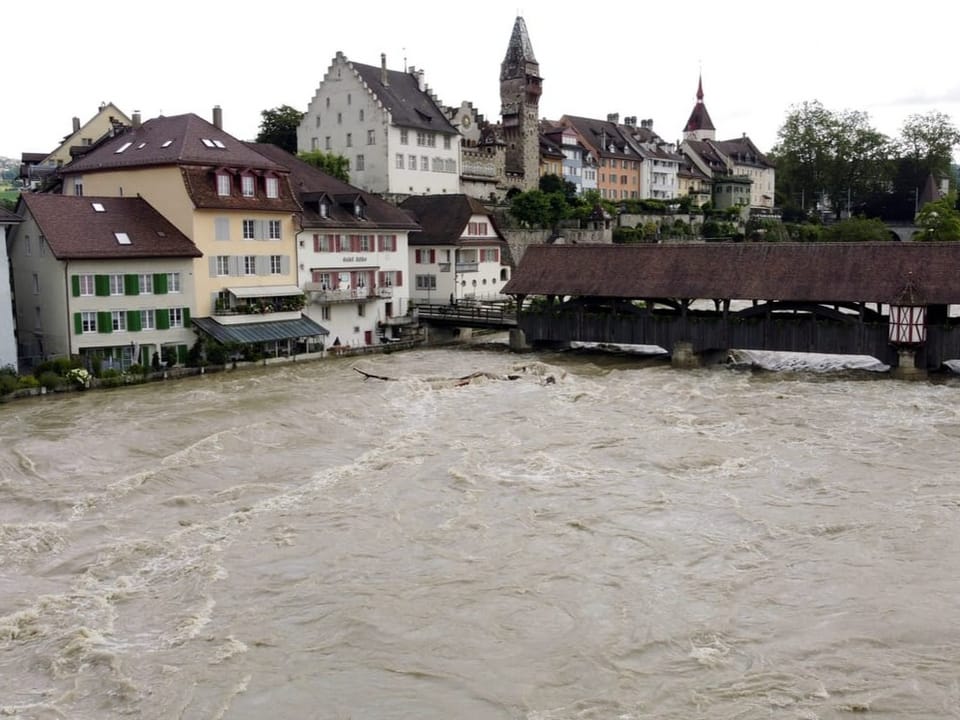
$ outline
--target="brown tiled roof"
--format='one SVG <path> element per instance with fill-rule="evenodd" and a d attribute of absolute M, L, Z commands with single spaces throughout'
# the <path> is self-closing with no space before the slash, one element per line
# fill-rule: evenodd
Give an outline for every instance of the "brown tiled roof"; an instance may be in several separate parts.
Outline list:
<path fill-rule="evenodd" d="M 410 219 L 408 214 L 376 195 L 363 191 L 324 172 L 277 146 L 251 143 L 251 147 L 288 170 L 291 187 L 303 207 L 302 226 L 313 228 L 335 228 L 418 229 L 418 225 Z M 352 195 L 362 197 L 366 205 L 364 219 L 359 219 L 350 211 L 335 202 L 336 196 Z M 319 216 L 316 202 L 310 200 L 319 198 L 324 193 L 332 200 L 327 219 Z"/>
<path fill-rule="evenodd" d="M 20 208 L 32 215 L 44 236 L 53 255 L 59 260 L 171 257 L 198 257 L 203 255 L 190 240 L 142 198 L 86 197 L 33 193 L 23 193 Z M 125 233 L 130 240 L 130 244 L 119 244 L 116 234 Z M 102 213 L 94 208 L 95 203 L 104 209 Z"/>
<path fill-rule="evenodd" d="M 924 303 L 941 304 L 960 304 L 960 243 L 887 242 L 869 243 L 754 243 L 663 245 L 530 245 L 504 290 L 506 294 L 591 296 L 614 298 L 717 298 L 811 302 L 893 302 L 912 278 Z"/>
<path fill-rule="evenodd" d="M 257 172 L 256 177 L 257 188 L 255 197 L 243 197 L 240 191 L 238 178 L 233 178 L 234 187 L 230 196 L 220 196 L 217 191 L 215 168 L 189 165 L 181 167 L 181 174 L 188 193 L 195 207 L 208 209 L 245 210 L 260 212 L 300 212 L 300 207 L 294 196 L 289 184 L 286 171 L 277 173 L 278 181 L 278 198 L 266 198 L 262 179 Z"/>
<path fill-rule="evenodd" d="M 444 244 L 453 245 L 462 243 L 460 238 L 472 215 L 479 214 L 487 216 L 500 241 L 505 242 L 490 212 L 478 200 L 466 195 L 450 195 L 410 196 L 399 206 L 422 226 L 422 232 L 410 234 L 409 245 L 431 245 Z"/>
<path fill-rule="evenodd" d="M 244 167 L 254 169 L 280 171 L 280 167 L 242 142 L 198 116 L 192 113 L 176 116 L 155 118 L 145 122 L 138 128 L 129 128 L 62 168 L 64 174 L 123 168 L 163 165 L 191 165 Z"/>
<path fill-rule="evenodd" d="M 708 141 L 721 153 L 727 156 L 737 164 L 762 168 L 769 168 L 774 166 L 764 154 L 760 152 L 750 138 L 744 135 L 743 137 L 724 141 Z"/>

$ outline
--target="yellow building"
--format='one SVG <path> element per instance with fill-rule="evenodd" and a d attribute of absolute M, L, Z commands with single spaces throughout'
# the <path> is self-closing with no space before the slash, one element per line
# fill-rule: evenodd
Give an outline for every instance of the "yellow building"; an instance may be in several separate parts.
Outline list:
<path fill-rule="evenodd" d="M 290 186 L 288 170 L 222 130 L 220 108 L 215 108 L 212 124 L 194 114 L 155 118 L 141 124 L 136 116 L 131 127 L 62 168 L 64 195 L 142 196 L 196 245 L 203 255 L 193 262 L 193 281 L 197 301 L 192 315 L 194 326 L 220 342 L 273 343 L 265 352 L 296 352 L 295 341 L 302 346 L 327 332 L 300 312 L 305 298 L 297 284 L 296 247 L 296 219 L 301 209 Z"/>

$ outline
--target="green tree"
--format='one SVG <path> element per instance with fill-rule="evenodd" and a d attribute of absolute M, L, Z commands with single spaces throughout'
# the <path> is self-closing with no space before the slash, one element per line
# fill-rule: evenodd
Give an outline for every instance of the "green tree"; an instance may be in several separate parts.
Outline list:
<path fill-rule="evenodd" d="M 349 160 L 344 156 L 331 153 L 325 153 L 321 151 L 310 151 L 297 154 L 300 159 L 332 176 L 349 183 Z"/>
<path fill-rule="evenodd" d="M 890 232 L 886 225 L 880 219 L 869 219 L 861 217 L 852 217 L 833 224 L 825 225 L 820 235 L 820 240 L 827 242 L 852 242 L 887 241 L 892 239 Z"/>
<path fill-rule="evenodd" d="M 555 174 L 547 174 L 540 177 L 539 184 L 539 190 L 547 194 L 554 193 L 560 193 L 571 203 L 576 202 L 577 192 L 575 184 L 564 180 L 559 176 Z"/>
<path fill-rule="evenodd" d="M 549 227 L 550 203 L 546 194 L 539 190 L 532 190 L 525 192 L 521 192 L 513 196 L 510 200 L 509 212 L 519 223 L 534 227 Z"/>
<path fill-rule="evenodd" d="M 297 130 L 304 115 L 305 114 L 288 105 L 283 105 L 275 108 L 261 111 L 262 119 L 260 126 L 260 132 L 255 140 L 260 143 L 267 143 L 276 145 L 294 154 L 297 152 Z"/>
<path fill-rule="evenodd" d="M 821 197 L 826 197 L 837 216 L 842 211 L 859 204 L 871 193 L 884 186 L 890 175 L 889 163 L 890 145 L 889 139 L 871 127 L 868 114 L 857 111 L 835 112 L 827 109 L 818 100 L 794 106 L 778 132 L 778 142 L 771 153 L 777 162 L 777 176 L 781 205 L 800 205 L 802 209 L 813 206 Z"/>
<path fill-rule="evenodd" d="M 960 212 L 956 210 L 954 198 L 951 194 L 937 201 L 926 203 L 917 215 L 916 224 L 922 228 L 922 237 L 917 239 L 940 241 L 953 241 L 960 240 Z"/>

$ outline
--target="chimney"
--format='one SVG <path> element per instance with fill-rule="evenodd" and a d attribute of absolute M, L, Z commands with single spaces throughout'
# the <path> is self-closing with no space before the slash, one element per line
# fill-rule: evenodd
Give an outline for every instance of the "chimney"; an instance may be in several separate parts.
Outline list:
<path fill-rule="evenodd" d="M 141 127 L 141 116 L 139 110 L 134 110 L 132 117 L 132 128 L 137 129 Z"/>
<path fill-rule="evenodd" d="M 80 120 L 78 117 L 74 116 L 72 119 L 72 123 L 73 133 L 75 133 L 79 131 L 81 127 Z"/>
<path fill-rule="evenodd" d="M 425 92 L 424 70 L 420 69 L 416 71 L 418 87 L 421 92 Z"/>
<path fill-rule="evenodd" d="M 607 116 L 607 121 L 614 124 L 619 124 L 619 113 L 609 113 Z"/>
<path fill-rule="evenodd" d="M 381 53 L 381 82 L 384 87 L 389 87 L 389 82 L 387 70 L 386 55 L 385 53 Z"/>
<path fill-rule="evenodd" d="M 222 114 L 222 110 L 219 105 L 215 105 L 213 109 L 213 125 L 218 129 L 223 129 Z"/>

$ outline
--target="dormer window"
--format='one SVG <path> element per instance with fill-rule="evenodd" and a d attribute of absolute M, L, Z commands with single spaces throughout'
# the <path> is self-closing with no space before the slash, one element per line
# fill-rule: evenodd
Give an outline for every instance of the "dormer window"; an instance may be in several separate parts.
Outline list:
<path fill-rule="evenodd" d="M 325 200 L 321 200 L 319 204 L 319 211 L 320 217 L 326 219 L 328 216 L 329 207 L 327 202 Z"/>
<path fill-rule="evenodd" d="M 356 218 L 361 219 L 363 218 L 363 204 L 358 201 L 354 205 L 354 214 Z"/>
<path fill-rule="evenodd" d="M 247 174 L 241 175 L 241 188 L 243 197 L 254 197 L 255 193 L 255 180 L 254 176 Z"/>
<path fill-rule="evenodd" d="M 274 199 L 279 197 L 279 183 L 278 178 L 274 177 L 265 177 L 266 198 Z"/>
<path fill-rule="evenodd" d="M 231 179 L 229 175 L 221 172 L 216 174 L 217 184 L 217 194 L 222 197 L 230 196 L 231 192 Z"/>

